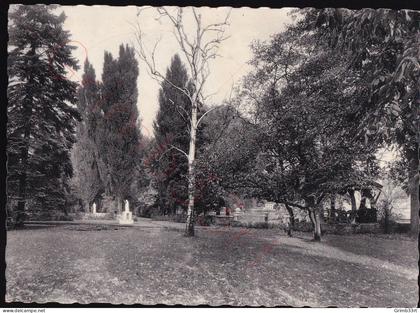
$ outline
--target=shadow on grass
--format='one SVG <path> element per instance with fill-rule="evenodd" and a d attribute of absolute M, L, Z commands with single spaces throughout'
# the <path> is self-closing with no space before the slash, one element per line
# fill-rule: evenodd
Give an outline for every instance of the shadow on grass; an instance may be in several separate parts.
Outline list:
<path fill-rule="evenodd" d="M 11 228 L 7 229 L 8 232 L 13 231 L 22 231 L 35 230 L 50 229 L 56 227 L 57 225 L 39 224 L 26 224 L 22 227 L 18 228 Z"/>

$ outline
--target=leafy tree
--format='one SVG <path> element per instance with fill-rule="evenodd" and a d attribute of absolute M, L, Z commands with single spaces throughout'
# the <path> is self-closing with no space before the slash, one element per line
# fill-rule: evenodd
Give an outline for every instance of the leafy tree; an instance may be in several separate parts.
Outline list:
<path fill-rule="evenodd" d="M 237 179 L 238 175 L 249 172 L 248 160 L 253 158 L 255 149 L 251 143 L 253 138 L 249 131 L 246 124 L 240 117 L 240 113 L 230 104 L 225 104 L 218 109 L 209 113 L 206 126 L 203 130 L 203 135 L 205 138 L 205 142 L 202 146 L 197 162 L 198 181 L 197 208 L 200 211 L 207 211 L 211 209 L 220 209 L 224 201 L 223 197 L 228 195 L 230 191 L 237 190 L 238 184 L 241 181 Z"/>
<path fill-rule="evenodd" d="M 248 170 L 236 178 L 251 195 L 285 204 L 287 208 L 294 207 L 308 211 L 314 224 L 314 240 L 321 240 L 320 217 L 322 204 L 327 197 L 332 197 L 337 193 L 343 194 L 355 189 L 370 189 L 374 186 L 375 170 L 374 147 L 353 139 L 356 129 L 353 116 L 365 102 L 367 93 L 358 73 L 347 69 L 346 60 L 314 45 L 313 36 L 293 30 L 275 36 L 269 43 L 258 43 L 253 46 L 254 58 L 252 63 L 256 69 L 246 78 L 243 89 L 237 101 L 244 103 L 251 108 L 248 120 L 249 127 L 254 132 L 253 143 L 247 143 L 255 146 Z M 366 160 L 370 162 L 368 168 Z"/>
<path fill-rule="evenodd" d="M 239 110 L 240 104 L 246 101 L 244 93 L 241 93 L 232 103 L 210 113 L 209 115 L 210 121 L 205 133 L 209 138 L 209 143 L 206 147 L 203 163 L 207 163 L 209 167 L 213 169 L 215 175 L 219 177 L 221 186 L 227 189 L 245 187 L 249 187 L 252 182 L 245 180 L 245 177 L 253 176 L 249 173 L 255 168 L 255 162 L 263 147 L 264 131 L 261 124 L 256 121 L 256 115 L 249 115 Z M 242 191 L 246 193 L 246 188 Z"/>
<path fill-rule="evenodd" d="M 70 34 L 63 30 L 65 14 L 57 15 L 51 13 L 57 6 L 37 5 L 19 5 L 10 11 L 9 42 L 8 74 L 9 78 L 8 93 L 8 120 L 7 133 L 8 145 L 7 149 L 8 159 L 8 198 L 17 200 L 16 215 L 16 225 L 21 227 L 25 218 L 25 206 L 30 198 L 44 210 L 63 207 L 68 179 L 72 174 L 72 166 L 70 160 L 70 150 L 74 142 L 75 124 L 80 115 L 71 104 L 76 102 L 76 91 L 77 85 L 66 78 L 67 68 L 77 69 L 77 61 L 70 55 L 73 47 L 69 45 Z"/>
<path fill-rule="evenodd" d="M 132 189 L 133 182 L 141 169 L 140 163 L 141 159 L 141 137 L 139 125 L 139 116 L 137 106 L 137 101 L 138 93 L 137 89 L 138 65 L 134 55 L 134 49 L 128 46 L 120 45 L 119 54 L 118 59 L 114 59 L 110 52 L 105 52 L 102 78 L 100 107 L 103 113 L 103 117 L 98 127 L 98 139 L 99 155 L 106 166 L 103 176 L 105 191 L 108 195 L 112 195 L 116 197 L 118 206 L 118 211 L 121 211 L 122 201 L 129 196 Z"/>
<path fill-rule="evenodd" d="M 387 144 L 396 143 L 402 151 L 407 165 L 406 173 L 409 183 L 409 191 L 411 199 L 411 232 L 417 236 L 419 228 L 419 137 L 419 105 L 416 101 L 419 97 L 420 58 L 419 49 L 419 28 L 420 12 L 411 10 L 365 9 L 357 11 L 352 11 L 344 9 L 327 9 L 322 11 L 308 10 L 302 22 L 309 29 L 315 30 L 319 37 L 336 51 L 345 55 L 352 60 L 352 67 L 359 69 L 364 76 L 370 77 L 370 99 L 366 106 L 368 112 L 363 117 L 363 122 L 360 126 L 360 132 L 368 136 L 371 141 L 383 141 Z"/>

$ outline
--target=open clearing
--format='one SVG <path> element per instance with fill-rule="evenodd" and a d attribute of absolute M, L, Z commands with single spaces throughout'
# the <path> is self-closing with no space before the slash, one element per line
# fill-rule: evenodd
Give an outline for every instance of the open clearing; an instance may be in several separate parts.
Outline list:
<path fill-rule="evenodd" d="M 417 268 L 418 256 L 417 242 L 404 237 L 393 237 L 360 235 L 344 236 L 326 235 L 321 243 L 310 242 L 310 234 L 299 233 L 290 239 L 282 231 L 221 227 L 203 227 L 198 229 L 196 238 L 183 237 L 181 224 L 163 223 L 153 223 L 145 219 L 136 227 L 121 227 L 110 225 L 87 225 L 79 224 L 33 227 L 17 231 L 9 231 L 7 235 L 6 262 L 7 288 L 6 301 L 78 303 L 171 304 L 199 305 L 268 306 L 288 305 L 292 306 L 385 307 L 416 307 L 418 302 Z"/>

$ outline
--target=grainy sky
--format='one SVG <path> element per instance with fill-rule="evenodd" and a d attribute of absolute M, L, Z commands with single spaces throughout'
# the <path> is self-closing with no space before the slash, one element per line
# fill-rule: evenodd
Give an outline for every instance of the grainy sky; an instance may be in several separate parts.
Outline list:
<path fill-rule="evenodd" d="M 73 43 L 78 49 L 73 53 L 80 61 L 81 66 L 87 57 L 96 70 L 97 79 L 101 79 L 104 51 L 108 51 L 117 56 L 120 43 L 135 44 L 134 30 L 132 24 L 138 21 L 146 35 L 145 39 L 147 44 L 151 49 L 156 41 L 160 38 L 156 59 L 160 70 L 164 73 L 173 55 L 181 52 L 174 38 L 168 20 L 156 21 L 157 15 L 155 9 L 151 8 L 142 12 L 140 20 L 136 15 L 138 9 L 133 6 L 122 7 L 110 6 L 61 6 L 58 11 L 64 11 L 67 17 L 63 27 L 71 32 Z M 247 63 L 252 56 L 249 46 L 253 40 L 266 40 L 272 35 L 283 30 L 286 23 L 293 21 L 288 14 L 290 9 L 274 9 L 262 8 L 258 9 L 242 8 L 235 9 L 225 8 L 207 8 L 199 8 L 204 24 L 222 21 L 231 9 L 230 24 L 226 30 L 226 35 L 231 37 L 223 42 L 219 50 L 220 57 L 211 62 L 211 75 L 207 83 L 206 92 L 211 93 L 216 93 L 210 100 L 209 105 L 219 103 L 229 96 L 233 85 L 239 83 L 242 77 L 249 69 Z M 147 136 L 153 136 L 152 124 L 158 108 L 158 96 L 159 84 L 147 75 L 146 65 L 139 60 L 140 75 L 138 81 L 139 96 L 138 103 L 139 110 L 142 121 L 142 133 Z M 192 32 L 194 25 L 187 15 L 185 30 Z M 81 80 L 82 69 L 77 73 L 72 75 L 72 79 Z"/>

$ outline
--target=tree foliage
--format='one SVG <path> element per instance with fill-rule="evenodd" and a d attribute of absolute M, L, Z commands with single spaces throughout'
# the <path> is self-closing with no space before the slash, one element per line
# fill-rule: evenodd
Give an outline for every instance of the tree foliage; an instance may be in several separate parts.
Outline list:
<path fill-rule="evenodd" d="M 245 78 L 241 92 L 236 100 L 238 107 L 247 107 L 248 111 L 243 120 L 241 142 L 245 141 L 246 152 L 238 148 L 234 153 L 239 153 L 237 160 L 229 165 L 230 169 L 241 168 L 235 177 L 237 187 L 251 195 L 309 211 L 318 229 L 315 238 L 320 239 L 319 216 L 322 201 L 338 193 L 343 195 L 354 190 L 371 190 L 378 186 L 375 182 L 378 172 L 378 167 L 375 155 L 378 145 L 367 141 L 358 135 L 358 125 L 363 122 L 358 115 L 366 111 L 365 106 L 369 98 L 369 88 L 366 83 L 366 76 L 361 76 L 359 71 L 350 69 L 348 59 L 334 53 L 322 46 L 316 44 L 316 37 L 302 28 L 295 27 L 273 37 L 270 42 L 258 42 L 253 45 L 254 58 L 251 62 L 255 69 Z M 231 140 L 227 146 L 233 146 Z M 248 166 L 242 164 L 248 160 Z M 230 172 L 225 170 L 225 177 Z"/>
<path fill-rule="evenodd" d="M 137 89 L 138 65 L 134 55 L 134 49 L 128 46 L 120 45 L 119 54 L 118 58 L 114 59 L 111 53 L 105 52 L 102 78 L 100 107 L 103 115 L 101 122 L 98 126 L 98 139 L 97 143 L 99 150 L 99 155 L 106 166 L 104 168 L 105 172 L 103 175 L 106 194 L 118 197 L 120 203 L 125 198 L 130 195 L 130 190 L 138 172 L 141 171 L 141 137 L 139 123 L 140 123 L 137 105 L 138 90 Z"/>
<path fill-rule="evenodd" d="M 8 74 L 9 78 L 8 93 L 8 123 L 7 130 L 8 148 L 8 199 L 17 199 L 17 224 L 23 224 L 25 205 L 29 199 L 43 210 L 64 208 L 68 179 L 72 174 L 72 167 L 69 152 L 75 140 L 75 124 L 80 115 L 72 104 L 76 102 L 76 83 L 70 81 L 66 76 L 67 68 L 77 69 L 77 61 L 70 55 L 73 48 L 69 43 L 70 34 L 63 30 L 64 14 L 56 15 L 51 12 L 56 6 L 36 5 L 20 5 L 10 10 L 9 41 Z"/>
<path fill-rule="evenodd" d="M 407 163 L 406 174 L 410 184 L 412 232 L 417 236 L 419 220 L 419 144 L 420 137 L 419 118 L 420 114 L 418 102 L 419 97 L 420 59 L 419 42 L 420 38 L 419 25 L 420 14 L 418 11 L 381 9 L 377 10 L 366 9 L 355 11 L 340 9 L 328 9 L 319 11 L 309 10 L 303 20 L 302 25 L 313 28 L 320 39 L 328 43 L 329 47 L 346 55 L 352 62 L 351 66 L 360 70 L 363 76 L 370 77 L 370 97 L 367 107 L 369 111 L 365 116 L 364 121 L 360 128 L 360 133 L 365 134 L 372 141 L 382 141 L 389 145 L 395 144 L 402 150 L 405 160 L 399 163 Z"/>
<path fill-rule="evenodd" d="M 159 93 L 159 110 L 154 125 L 155 142 L 153 151 L 159 152 L 146 157 L 146 163 L 152 167 L 152 177 L 155 182 L 159 193 L 158 200 L 162 214 L 175 213 L 176 207 L 186 210 L 188 198 L 188 182 L 186 174 L 188 170 L 188 161 L 186 157 L 181 151 L 187 151 L 190 139 L 189 134 L 191 114 L 191 104 L 188 98 L 180 89 L 190 90 L 193 88 L 186 69 L 177 53 L 172 59 Z M 205 203 L 209 195 L 209 185 L 205 184 L 207 177 L 204 168 L 197 166 L 196 170 L 197 174 L 196 205 L 198 209 L 198 213 L 205 209 Z M 204 146 L 209 141 L 205 134 L 207 123 L 203 121 L 197 131 L 196 148 L 200 155 Z M 206 111 L 206 107 L 201 107 L 197 115 L 199 119 Z"/>
<path fill-rule="evenodd" d="M 159 204 L 162 214 L 174 213 L 177 206 L 185 207 L 185 202 L 187 198 L 187 185 L 186 174 L 188 167 L 186 156 L 173 148 L 175 147 L 185 151 L 188 149 L 189 139 L 189 123 L 191 107 L 189 100 L 179 89 L 191 88 L 188 76 L 187 71 L 178 54 L 176 54 L 172 59 L 166 73 L 166 80 L 162 82 L 159 94 L 159 109 L 154 124 L 155 146 L 155 150 L 160 150 L 159 154 L 152 158 L 148 157 L 147 162 L 153 166 L 153 178 L 157 185 Z"/>
<path fill-rule="evenodd" d="M 82 118 L 77 127 L 77 131 L 76 135 L 77 141 L 72 150 L 72 160 L 75 170 L 75 174 L 73 178 L 73 185 L 75 186 L 78 197 L 82 200 L 84 208 L 87 211 L 95 198 L 104 191 L 103 183 L 100 174 L 100 164 L 103 162 L 99 156 L 97 143 L 98 139 L 97 129 L 97 124 L 101 122 L 102 117 L 98 109 L 97 105 L 99 98 L 99 85 L 96 79 L 95 72 L 92 65 L 86 60 L 84 66 L 84 73 L 82 79 L 82 84 L 78 91 L 78 109 Z"/>

